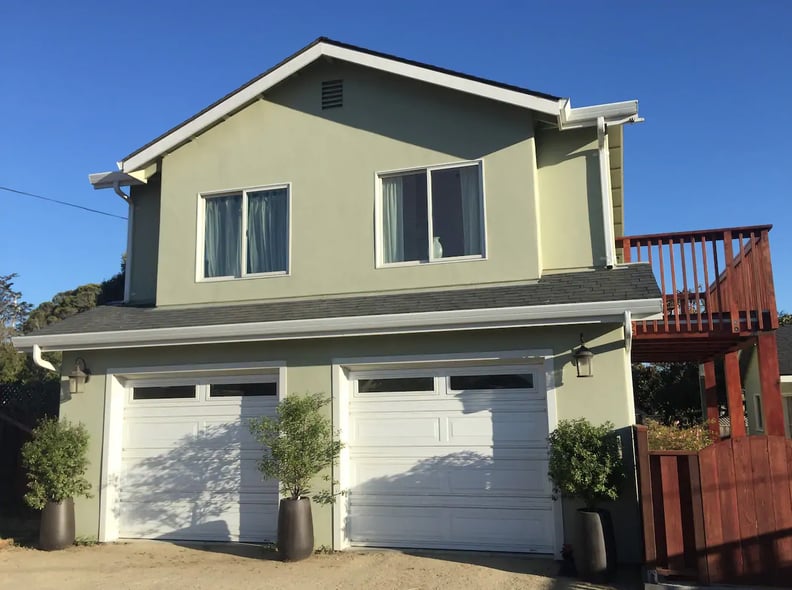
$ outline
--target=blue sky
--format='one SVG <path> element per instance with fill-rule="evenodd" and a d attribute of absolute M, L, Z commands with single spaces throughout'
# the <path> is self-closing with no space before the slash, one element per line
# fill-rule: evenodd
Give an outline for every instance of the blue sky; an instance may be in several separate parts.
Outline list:
<path fill-rule="evenodd" d="M 125 4 L 78 0 L 72 3 L 32 0 L 4 3 L 0 11 L 0 185 L 68 201 L 124 216 L 127 206 L 110 191 L 94 191 L 87 182 L 88 173 L 116 169 L 114 162 L 321 35 L 361 46 L 571 98 L 574 106 L 638 98 L 645 122 L 625 130 L 626 230 L 632 234 L 772 223 L 771 239 L 778 306 L 792 312 L 792 214 L 789 210 L 792 125 L 792 34 L 792 1 L 541 2 L 305 2 L 227 1 L 211 4 L 162 0 Z M 16 285 L 27 300 L 37 304 L 60 291 L 107 278 L 118 270 L 126 239 L 126 222 L 0 191 L 0 274 L 19 273 Z"/>

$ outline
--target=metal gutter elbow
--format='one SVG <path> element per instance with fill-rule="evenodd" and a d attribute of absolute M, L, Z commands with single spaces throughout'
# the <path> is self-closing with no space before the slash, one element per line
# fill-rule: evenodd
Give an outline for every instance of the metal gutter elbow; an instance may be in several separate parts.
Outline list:
<path fill-rule="evenodd" d="M 60 373 L 50 362 L 42 358 L 42 352 L 40 346 L 35 343 L 32 347 L 32 357 L 35 364 L 43 369 L 51 371 L 56 373 Z"/>

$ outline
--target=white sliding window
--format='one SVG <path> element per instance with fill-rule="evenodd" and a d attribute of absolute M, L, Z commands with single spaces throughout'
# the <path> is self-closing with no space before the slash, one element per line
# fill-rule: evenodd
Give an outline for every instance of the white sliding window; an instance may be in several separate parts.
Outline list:
<path fill-rule="evenodd" d="M 380 174 L 381 203 L 381 222 L 380 259 L 383 264 L 410 262 L 428 262 L 451 258 L 481 258 L 484 254 L 483 194 L 480 162 L 433 167 L 405 172 Z"/>
<path fill-rule="evenodd" d="M 229 278 L 268 274 L 285 274 L 289 267 L 289 186 L 276 186 L 225 194 L 203 196 L 204 218 L 203 278 Z"/>

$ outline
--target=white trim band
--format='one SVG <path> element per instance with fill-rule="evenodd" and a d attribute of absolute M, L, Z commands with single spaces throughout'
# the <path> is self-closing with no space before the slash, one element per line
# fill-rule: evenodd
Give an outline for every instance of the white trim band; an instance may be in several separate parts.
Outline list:
<path fill-rule="evenodd" d="M 29 351 L 36 345 L 47 351 L 55 351 L 197 344 L 373 335 L 459 330 L 539 326 L 586 323 L 623 323 L 625 311 L 630 311 L 634 320 L 653 319 L 662 312 L 662 300 L 658 298 L 633 300 L 476 309 L 472 310 L 438 311 L 408 314 L 394 314 L 212 325 L 47 335 L 18 337 L 13 339 L 14 346 L 21 351 Z"/>

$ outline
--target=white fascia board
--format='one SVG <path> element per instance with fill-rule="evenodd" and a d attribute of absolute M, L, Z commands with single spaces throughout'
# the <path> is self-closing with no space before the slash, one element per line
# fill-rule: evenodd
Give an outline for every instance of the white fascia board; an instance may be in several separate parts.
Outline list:
<path fill-rule="evenodd" d="M 552 100 L 437 71 L 427 68 L 327 43 L 318 43 L 248 86 L 242 89 L 207 111 L 126 160 L 118 161 L 120 171 L 130 172 L 148 164 L 201 132 L 218 121 L 251 102 L 269 89 L 305 67 L 320 57 L 325 56 L 394 74 L 468 93 L 552 115 L 557 117 L 564 100 Z"/>
<path fill-rule="evenodd" d="M 780 381 L 783 383 L 792 383 L 792 375 L 781 375 L 780 377 Z"/>
<path fill-rule="evenodd" d="M 602 117 L 606 124 L 623 124 L 629 122 L 639 122 L 644 121 L 638 115 L 638 100 L 625 101 L 584 107 L 572 108 L 569 100 L 562 106 L 559 118 L 559 128 L 564 129 L 572 129 L 596 126 L 598 118 Z"/>
<path fill-rule="evenodd" d="M 323 55 L 401 76 L 463 92 L 548 114 L 557 115 L 565 99 L 555 100 L 541 97 L 450 74 L 411 64 L 334 45 L 324 45 L 323 50 Z"/>
<path fill-rule="evenodd" d="M 429 312 L 410 314 L 395 314 L 217 325 L 31 336 L 13 337 L 13 344 L 18 350 L 29 351 L 35 344 L 45 351 L 56 351 L 161 346 L 356 336 L 480 329 L 508 328 L 589 323 L 622 323 L 625 311 L 630 311 L 634 320 L 659 318 L 662 307 L 662 299 L 643 299 L 604 302 Z"/>

